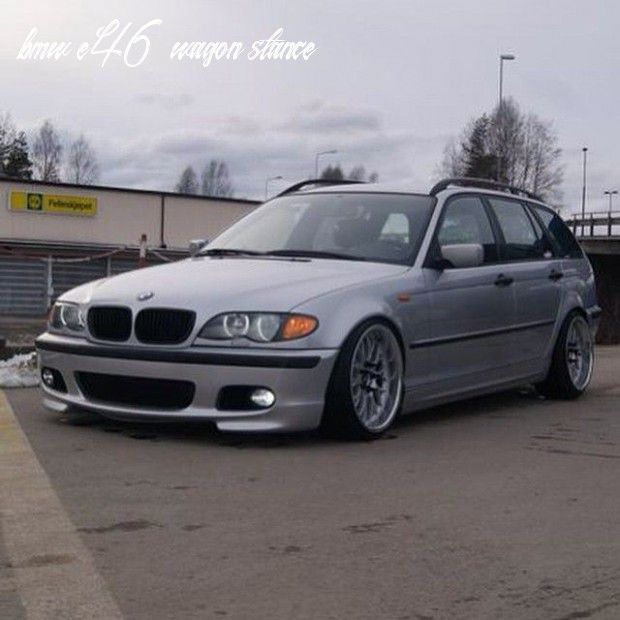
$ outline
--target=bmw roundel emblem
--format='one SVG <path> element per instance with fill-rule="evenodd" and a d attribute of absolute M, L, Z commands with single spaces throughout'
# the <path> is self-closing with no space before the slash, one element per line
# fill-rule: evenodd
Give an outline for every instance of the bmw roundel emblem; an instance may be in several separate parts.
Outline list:
<path fill-rule="evenodd" d="M 146 291 L 139 293 L 137 296 L 137 300 L 140 301 L 146 301 L 154 297 L 154 292 L 152 291 Z"/>

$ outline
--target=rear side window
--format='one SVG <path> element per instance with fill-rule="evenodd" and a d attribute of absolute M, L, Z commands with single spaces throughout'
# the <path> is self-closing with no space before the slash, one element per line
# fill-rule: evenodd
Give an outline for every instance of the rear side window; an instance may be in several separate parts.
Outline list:
<path fill-rule="evenodd" d="M 559 216 L 559 215 L 551 211 L 532 204 L 530 206 L 541 220 L 545 228 L 548 235 L 557 247 L 562 258 L 582 258 L 583 254 L 581 249 L 568 227 Z"/>
<path fill-rule="evenodd" d="M 440 247 L 459 244 L 479 244 L 483 246 L 484 252 L 484 263 L 492 263 L 498 261 L 497 246 L 490 222 L 483 204 L 480 199 L 474 196 L 460 196 L 450 201 L 445 209 L 437 235 L 437 241 Z"/>
<path fill-rule="evenodd" d="M 544 237 L 535 228 L 532 218 L 521 203 L 514 201 L 495 198 L 489 198 L 490 202 L 504 237 L 504 243 L 500 245 L 500 254 L 503 260 L 515 261 L 535 259 L 549 257 L 548 251 L 545 247 Z"/>

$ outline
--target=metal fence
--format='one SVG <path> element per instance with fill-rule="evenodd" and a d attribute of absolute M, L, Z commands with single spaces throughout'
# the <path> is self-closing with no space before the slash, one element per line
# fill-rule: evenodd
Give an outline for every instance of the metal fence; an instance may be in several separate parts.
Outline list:
<path fill-rule="evenodd" d="M 141 262 L 139 248 L 119 248 L 105 251 L 81 248 L 77 251 L 69 252 L 65 250 L 1 245 L 0 250 L 0 315 L 23 317 L 36 317 L 45 315 L 57 297 L 70 289 L 85 283 L 111 275 L 115 275 L 135 269 L 144 264 L 151 265 L 183 258 L 188 253 L 176 250 L 146 250 L 146 254 Z"/>
<path fill-rule="evenodd" d="M 620 236 L 620 212 L 616 211 L 608 211 L 604 212 L 587 212 L 584 217 L 580 214 L 573 214 L 567 223 L 572 228 L 574 235 L 580 238 L 587 237 L 613 237 Z"/>

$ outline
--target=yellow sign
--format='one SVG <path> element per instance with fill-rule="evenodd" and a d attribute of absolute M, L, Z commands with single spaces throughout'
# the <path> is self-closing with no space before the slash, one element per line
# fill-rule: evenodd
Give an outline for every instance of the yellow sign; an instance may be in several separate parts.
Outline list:
<path fill-rule="evenodd" d="M 9 211 L 34 212 L 91 217 L 97 215 L 97 198 L 91 197 L 67 195 L 52 195 L 43 193 L 17 192 L 14 191 L 10 193 L 9 206 Z"/>

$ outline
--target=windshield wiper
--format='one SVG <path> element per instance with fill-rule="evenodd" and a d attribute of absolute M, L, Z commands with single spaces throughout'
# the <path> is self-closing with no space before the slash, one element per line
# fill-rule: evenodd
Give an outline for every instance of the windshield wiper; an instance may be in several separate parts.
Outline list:
<path fill-rule="evenodd" d="M 358 257 L 340 253 L 324 251 L 306 250 L 283 249 L 281 250 L 275 250 L 263 253 L 266 255 L 271 256 L 294 257 L 318 258 L 362 261 L 366 261 L 367 259 L 363 257 Z"/>
<path fill-rule="evenodd" d="M 202 252 L 201 251 L 201 255 L 212 256 L 261 256 L 266 253 L 257 251 L 240 249 L 232 248 L 210 248 L 212 249 L 207 249 Z"/>

